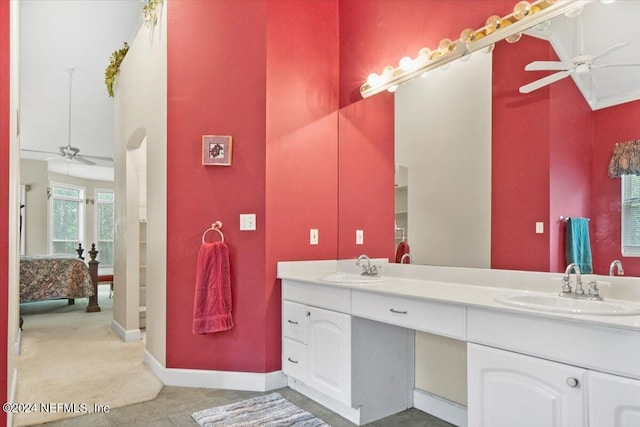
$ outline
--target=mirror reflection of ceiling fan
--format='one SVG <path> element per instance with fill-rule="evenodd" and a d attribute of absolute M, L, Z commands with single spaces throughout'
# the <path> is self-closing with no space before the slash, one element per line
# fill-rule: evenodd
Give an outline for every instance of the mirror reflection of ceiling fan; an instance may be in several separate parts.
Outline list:
<path fill-rule="evenodd" d="M 584 38 L 584 29 L 582 21 L 582 16 L 580 16 L 576 25 L 580 34 L 576 38 L 580 43 L 580 54 L 572 58 L 571 61 L 535 61 L 530 63 L 525 66 L 525 71 L 556 71 L 556 72 L 527 84 L 519 88 L 519 93 L 529 93 L 565 78 L 571 75 L 575 75 L 581 77 L 585 76 L 589 78 L 589 85 L 591 82 L 591 74 L 594 69 L 610 67 L 633 67 L 640 66 L 640 63 L 607 63 L 602 61 L 608 56 L 629 44 L 626 42 L 614 45 L 594 55 L 585 53 Z"/>
<path fill-rule="evenodd" d="M 80 154 L 80 149 L 76 147 L 71 146 L 71 111 L 72 89 L 72 75 L 75 70 L 72 68 L 68 70 L 69 76 L 69 103 L 68 126 L 68 144 L 65 146 L 60 146 L 58 152 L 49 151 L 26 149 L 22 149 L 20 151 L 41 153 L 58 155 L 60 157 L 70 161 L 74 160 L 87 165 L 96 165 L 96 162 L 89 159 L 109 161 L 114 161 L 111 157 L 88 155 Z M 59 157 L 51 157 L 46 159 L 47 160 Z"/>

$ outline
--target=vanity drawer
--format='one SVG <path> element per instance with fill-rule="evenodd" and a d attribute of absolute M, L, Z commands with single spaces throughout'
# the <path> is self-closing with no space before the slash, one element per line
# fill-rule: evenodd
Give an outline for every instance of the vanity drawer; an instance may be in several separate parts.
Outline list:
<path fill-rule="evenodd" d="M 327 285 L 328 286 L 304 282 L 299 282 L 288 280 L 282 280 L 282 299 L 296 302 L 343 313 L 349 314 L 351 303 L 351 289 L 344 287 L 333 286 Z"/>
<path fill-rule="evenodd" d="M 307 361 L 307 349 L 306 345 L 300 343 L 287 338 L 283 338 L 282 365 L 282 370 L 285 375 L 290 376 L 306 383 Z"/>
<path fill-rule="evenodd" d="M 352 290 L 352 315 L 412 329 L 436 334 L 458 339 L 466 339 L 466 310 L 464 306 L 442 303 L 410 298 Z"/>
<path fill-rule="evenodd" d="M 306 343 L 307 331 L 307 318 L 308 308 L 304 305 L 288 301 L 283 301 L 282 312 L 282 332 L 284 337 L 292 339 L 302 343 Z"/>

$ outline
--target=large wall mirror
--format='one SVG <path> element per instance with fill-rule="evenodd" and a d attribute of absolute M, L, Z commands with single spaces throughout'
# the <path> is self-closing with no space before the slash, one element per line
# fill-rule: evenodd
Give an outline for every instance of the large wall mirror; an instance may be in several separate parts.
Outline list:
<path fill-rule="evenodd" d="M 596 0 L 530 29 L 517 44 L 500 42 L 492 54 L 477 52 L 464 62 L 459 60 L 442 70 L 437 69 L 400 86 L 394 95 L 395 188 L 394 249 L 404 236 L 409 244 L 414 262 L 421 264 L 548 271 L 560 271 L 564 265 L 562 216 L 602 216 L 593 205 L 592 181 L 602 174 L 594 168 L 602 161 L 592 156 L 600 155 L 592 145 L 592 123 L 602 123 L 593 117 L 601 110 L 640 99 L 640 29 L 629 20 L 640 15 L 640 1 L 601 2 Z M 502 150 L 534 143 L 528 139 L 537 139 L 536 144 L 521 150 L 521 158 L 509 165 L 514 154 L 504 154 Z M 592 247 L 601 244 L 592 224 Z M 350 172 L 340 169 L 340 181 L 347 179 Z M 525 71 L 524 66 L 540 60 L 531 71 Z M 508 177 L 498 168 L 511 169 Z M 600 235 L 607 225 L 601 225 Z"/>

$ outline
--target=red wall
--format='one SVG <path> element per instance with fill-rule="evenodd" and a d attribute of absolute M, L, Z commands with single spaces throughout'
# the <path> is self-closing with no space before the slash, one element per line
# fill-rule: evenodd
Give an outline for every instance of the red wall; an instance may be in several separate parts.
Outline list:
<path fill-rule="evenodd" d="M 276 261 L 312 259 L 336 259 L 338 238 L 338 170 L 338 115 L 338 2 L 321 0 L 288 0 L 268 2 L 267 51 L 267 79 L 266 200 L 266 275 L 264 279 L 267 301 L 267 372 L 280 369 L 281 334 L 280 319 L 281 306 L 279 282 L 276 278 Z M 318 229 L 319 245 L 309 245 L 310 228 Z"/>
<path fill-rule="evenodd" d="M 266 3 L 260 0 L 236 2 L 197 0 L 185 2 L 168 2 L 168 53 L 167 250 L 167 367 L 235 371 L 264 372 L 266 368 L 266 346 L 265 301 L 269 298 L 265 284 L 265 183 Z M 234 327 L 229 331 L 197 336 L 191 333 L 196 263 L 202 233 L 216 220 L 221 220 L 230 255 L 231 268 Z M 205 134 L 233 135 L 232 167 L 201 166 L 201 136 Z M 257 217 L 257 231 L 239 231 L 239 213 L 255 213 Z"/>
<path fill-rule="evenodd" d="M 564 236 L 566 223 L 559 220 L 560 216 L 590 216 L 592 127 L 590 108 L 570 78 L 527 94 L 519 94 L 518 87 L 549 74 L 549 72 L 524 72 L 525 65 L 533 60 L 558 60 L 547 42 L 534 38 L 524 37 L 516 44 L 500 43 L 494 51 L 493 75 L 492 227 L 492 268 L 540 271 L 563 271 L 566 264 L 564 252 Z M 535 234 L 535 222 L 544 222 L 545 233 Z"/>
<path fill-rule="evenodd" d="M 340 179 L 339 200 L 339 243 L 338 258 L 343 259 L 355 258 L 362 254 L 391 259 L 395 259 L 394 236 L 394 103 L 392 94 L 384 93 L 344 107 L 340 110 L 339 125 L 339 175 Z M 364 245 L 355 245 L 356 230 L 364 230 Z"/>
<path fill-rule="evenodd" d="M 0 325 L 0 402 L 7 402 L 7 350 L 8 328 L 8 229 L 9 223 L 8 219 L 9 177 L 9 158 L 10 136 L 9 123 L 10 101 L 9 93 L 10 85 L 10 30 L 9 1 L 0 1 L 0 205 L 6 209 L 0 209 L 0 317 L 2 321 Z M 0 414 L 0 424 L 6 424 L 6 414 L 3 410 Z"/>
<path fill-rule="evenodd" d="M 626 275 L 640 276 L 640 258 L 634 257 L 621 258 L 621 205 L 620 201 L 621 179 L 612 179 L 608 177 L 607 170 L 613 151 L 615 143 L 632 140 L 640 139 L 640 101 L 636 101 L 596 111 L 592 115 L 594 132 L 593 143 L 592 193 L 592 214 L 591 235 L 593 250 L 594 271 L 601 274 L 608 274 L 610 263 L 615 259 L 621 259 Z"/>
<path fill-rule="evenodd" d="M 524 71 L 524 66 L 534 58 L 542 60 L 549 59 L 549 44 L 536 39 L 524 37 L 517 43 L 512 45 L 502 42 L 493 51 L 492 158 L 492 209 L 491 264 L 492 268 L 549 271 L 549 233 L 535 234 L 535 222 L 543 221 L 548 231 L 549 205 L 549 88 L 543 88 L 526 95 L 519 94 L 518 88 L 538 77 Z"/>
<path fill-rule="evenodd" d="M 225 2 L 204 0 L 169 3 L 168 55 L 168 165 L 167 367 L 252 372 L 268 372 L 280 369 L 280 291 L 275 269 L 277 260 L 337 258 L 337 79 L 338 67 L 337 1 L 257 1 Z M 230 249 L 234 327 L 228 331 L 202 336 L 192 336 L 191 327 L 196 259 L 202 232 L 215 220 L 222 220 L 226 241 Z M 231 167 L 200 166 L 200 139 L 202 134 L 228 134 L 233 136 L 233 163 Z M 257 231 L 238 231 L 239 213 L 257 213 Z M 319 228 L 319 246 L 309 246 L 309 228 Z"/>

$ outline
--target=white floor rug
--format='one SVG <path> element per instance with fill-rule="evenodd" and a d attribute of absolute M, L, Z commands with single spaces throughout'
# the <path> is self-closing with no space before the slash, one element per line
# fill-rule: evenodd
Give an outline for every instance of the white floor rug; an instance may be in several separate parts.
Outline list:
<path fill-rule="evenodd" d="M 271 394 L 254 398 L 231 404 L 208 409 L 194 413 L 191 417 L 202 427 L 213 427 L 217 426 L 234 427 L 247 427 L 251 426 L 270 427 L 331 427 L 325 422 L 295 405 L 276 392 Z"/>
<path fill-rule="evenodd" d="M 28 426 L 81 415 L 99 409 L 118 407 L 154 399 L 162 388 L 162 384 L 143 363 L 144 342 L 123 342 L 111 328 L 112 312 L 107 301 L 100 296 L 101 313 L 85 313 L 86 299 L 76 301 L 77 309 L 66 307 L 66 302 L 45 303 L 53 306 L 53 312 L 46 314 L 45 308 L 23 310 L 23 313 L 36 311 L 41 314 L 23 315 L 24 320 L 21 353 L 15 360 L 18 371 L 18 385 L 15 403 L 34 403 L 32 412 L 15 414 L 14 426 Z"/>

